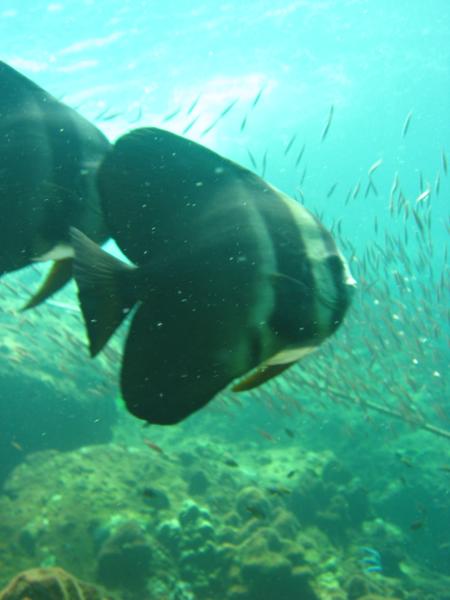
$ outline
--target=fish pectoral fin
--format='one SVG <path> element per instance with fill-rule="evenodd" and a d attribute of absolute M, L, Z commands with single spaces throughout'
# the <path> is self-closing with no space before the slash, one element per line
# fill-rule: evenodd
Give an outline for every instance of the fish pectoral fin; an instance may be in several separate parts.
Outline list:
<path fill-rule="evenodd" d="M 274 377 L 275 377 L 284 371 L 297 361 L 294 361 L 282 364 L 266 364 L 257 368 L 257 369 L 246 376 L 238 383 L 232 387 L 232 391 L 236 392 L 247 391 L 257 387 Z"/>
<path fill-rule="evenodd" d="M 36 292 L 25 305 L 21 310 L 26 310 L 37 306 L 46 300 L 52 295 L 63 287 L 72 277 L 72 258 L 67 258 L 55 262 L 41 285 Z"/>
<path fill-rule="evenodd" d="M 136 277 L 139 273 L 139 269 L 129 265 L 111 255 L 103 250 L 80 231 L 72 227 L 70 231 L 71 239 L 75 254 L 73 262 L 73 275 L 76 281 L 81 308 L 87 331 L 91 356 L 95 356 L 104 346 L 117 328 L 137 301 L 136 292 Z"/>
<path fill-rule="evenodd" d="M 283 273 L 277 272 L 273 272 L 269 275 L 274 285 L 289 289 L 291 291 L 292 288 L 297 294 L 299 290 L 308 291 L 307 285 L 303 282 L 295 278 Z"/>

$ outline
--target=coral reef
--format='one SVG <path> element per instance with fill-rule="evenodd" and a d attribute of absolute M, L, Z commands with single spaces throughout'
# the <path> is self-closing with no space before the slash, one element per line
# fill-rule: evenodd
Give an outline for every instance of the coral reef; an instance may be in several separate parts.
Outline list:
<path fill-rule="evenodd" d="M 139 524 L 130 521 L 122 524 L 114 534 L 110 535 L 102 545 L 98 555 L 98 579 L 107 586 L 116 587 L 121 587 L 138 590 L 144 587 L 146 578 L 150 574 L 152 553 L 151 548 Z"/>
<path fill-rule="evenodd" d="M 122 600 L 217 600 L 270 600 L 277 598 L 289 600 L 353 600 L 372 595 L 410 600 L 418 579 L 417 572 L 410 577 L 400 554 L 403 538 L 395 527 L 375 518 L 368 497 L 357 479 L 337 463 L 332 453 L 292 452 L 287 457 L 282 448 L 248 450 L 240 465 L 226 457 L 226 449 L 209 443 L 195 444 L 186 436 L 185 444 L 178 443 L 178 452 L 152 451 L 141 440 L 140 445 L 111 444 L 88 447 L 65 453 L 46 451 L 32 454 L 11 473 L 0 496 L 0 585 L 5 585 L 17 572 L 37 566 L 50 568 L 58 565 L 84 580 L 104 585 Z M 367 539 L 378 545 L 388 577 L 383 572 L 363 573 L 358 547 L 367 545 Z M 427 580 L 421 589 L 445 588 L 447 582 Z M 169 433 L 163 447 L 170 448 Z"/>

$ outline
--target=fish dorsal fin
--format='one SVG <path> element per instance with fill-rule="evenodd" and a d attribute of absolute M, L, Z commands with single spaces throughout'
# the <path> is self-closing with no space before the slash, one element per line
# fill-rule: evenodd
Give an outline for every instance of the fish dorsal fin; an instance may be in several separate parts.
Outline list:
<path fill-rule="evenodd" d="M 48 273 L 45 279 L 37 291 L 24 306 L 22 310 L 26 310 L 37 306 L 46 300 L 52 295 L 66 285 L 72 276 L 72 259 L 68 258 L 56 261 Z"/>
<path fill-rule="evenodd" d="M 73 266 L 73 273 L 79 290 L 78 294 L 83 315 L 87 330 L 91 356 L 95 356 L 104 346 L 138 299 L 132 294 L 135 287 L 133 283 L 133 276 L 139 269 L 123 262 L 103 250 L 77 229 L 71 227 L 70 232 L 75 255 Z"/>

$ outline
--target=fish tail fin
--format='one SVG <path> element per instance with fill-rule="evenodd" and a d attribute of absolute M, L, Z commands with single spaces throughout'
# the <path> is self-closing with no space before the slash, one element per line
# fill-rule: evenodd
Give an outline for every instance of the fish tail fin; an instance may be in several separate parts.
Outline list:
<path fill-rule="evenodd" d="M 75 254 L 73 265 L 73 274 L 78 287 L 78 294 L 89 340 L 89 347 L 91 356 L 95 356 L 105 345 L 131 309 L 137 301 L 134 282 L 135 274 L 138 269 L 125 263 L 106 252 L 81 232 L 73 227 L 70 229 L 71 239 Z"/>

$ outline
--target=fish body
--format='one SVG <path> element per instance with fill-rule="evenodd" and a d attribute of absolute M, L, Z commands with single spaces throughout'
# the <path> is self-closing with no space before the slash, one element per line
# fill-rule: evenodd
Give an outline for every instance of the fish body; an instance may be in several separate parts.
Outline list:
<path fill-rule="evenodd" d="M 278 374 L 312 350 L 337 329 L 349 305 L 354 282 L 329 233 L 305 208 L 248 170 L 198 144 L 171 133 L 151 127 L 133 131 L 119 139 L 98 170 L 98 184 L 108 228 L 122 251 L 135 266 L 131 267 L 106 254 L 78 232 L 72 232 L 75 251 L 74 271 L 93 356 L 100 350 L 128 311 L 136 305 L 124 350 L 121 374 L 121 391 L 131 413 L 152 423 L 174 424 L 203 406 L 232 381 L 252 372 L 236 389 L 249 389 Z"/>
<path fill-rule="evenodd" d="M 268 493 L 275 496 L 282 497 L 291 494 L 291 490 L 287 488 L 278 486 L 273 486 L 268 488 L 267 489 Z"/>
<path fill-rule="evenodd" d="M 189 116 L 193 112 L 197 105 L 201 97 L 201 95 L 198 95 L 188 109 L 186 113 Z"/>
<path fill-rule="evenodd" d="M 106 229 L 101 214 L 95 183 L 95 173 L 97 165 L 109 148 L 109 142 L 98 129 L 72 109 L 58 101 L 34 83 L 5 63 L 0 62 L 0 275 L 22 268 L 41 257 L 63 257 L 54 249 L 69 244 L 69 226 L 75 226 L 97 241 L 102 243 L 106 238 Z M 70 268 L 65 268 L 65 282 L 70 278 Z"/>
<path fill-rule="evenodd" d="M 303 144 L 303 145 L 296 159 L 295 165 L 296 169 L 300 163 L 301 160 L 305 151 L 306 145 L 307 144 Z"/>
<path fill-rule="evenodd" d="M 448 163 L 446 154 L 444 150 L 444 148 L 441 153 L 442 164 L 445 176 L 446 175 L 448 174 Z"/>
<path fill-rule="evenodd" d="M 368 170 L 368 176 L 371 177 L 371 176 L 381 165 L 383 161 L 382 159 L 378 159 L 377 161 L 372 164 Z"/>
<path fill-rule="evenodd" d="M 322 133 L 321 139 L 322 143 L 326 138 L 332 122 L 334 113 L 334 108 L 333 104 L 330 108 L 330 109 L 327 121 Z"/>
<path fill-rule="evenodd" d="M 221 120 L 229 113 L 236 104 L 238 101 L 238 99 L 235 99 L 228 105 L 227 106 L 220 114 L 207 128 L 202 131 L 201 136 L 202 137 L 208 133 L 214 128 L 215 128 L 220 121 Z"/>
<path fill-rule="evenodd" d="M 417 204 L 424 201 L 425 200 L 430 196 L 431 192 L 431 191 L 429 188 L 424 191 L 420 193 L 416 199 L 415 203 Z"/>
<path fill-rule="evenodd" d="M 298 134 L 294 133 L 288 142 L 284 151 L 284 156 L 288 156 L 287 155 L 289 152 L 296 139 L 297 135 Z"/>
<path fill-rule="evenodd" d="M 268 84 L 264 83 L 263 84 L 257 94 L 253 101 L 252 106 L 252 108 L 255 108 L 257 105 L 267 85 Z"/>
<path fill-rule="evenodd" d="M 363 572 L 367 574 L 375 573 L 379 573 L 383 572 L 381 557 L 380 553 L 376 549 L 369 547 L 364 546 L 360 548 L 361 556 L 359 561 L 361 565 Z"/>
<path fill-rule="evenodd" d="M 411 110 L 407 115 L 402 128 L 402 137 L 403 139 L 406 135 L 409 129 L 410 124 L 413 112 Z"/>
<path fill-rule="evenodd" d="M 160 446 L 148 439 L 144 439 L 144 444 L 149 448 L 158 454 L 164 455 L 164 452 Z"/>

